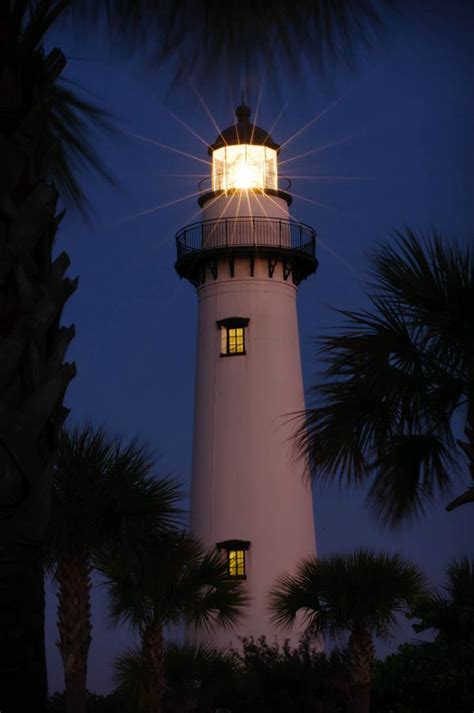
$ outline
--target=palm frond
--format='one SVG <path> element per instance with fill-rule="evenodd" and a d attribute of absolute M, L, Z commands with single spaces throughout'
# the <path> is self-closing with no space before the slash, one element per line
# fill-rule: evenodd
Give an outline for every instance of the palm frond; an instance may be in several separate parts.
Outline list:
<path fill-rule="evenodd" d="M 29 120 L 28 112 L 38 112 L 43 107 L 44 121 L 37 120 L 36 124 L 41 127 L 36 146 L 36 169 L 39 175 L 46 177 L 54 182 L 65 204 L 75 206 L 86 216 L 90 214 L 91 205 L 82 186 L 84 175 L 89 171 L 113 184 L 114 179 L 104 165 L 93 145 L 96 132 L 111 133 L 114 129 L 111 115 L 84 97 L 84 92 L 75 84 L 66 80 L 60 81 L 59 77 L 66 64 L 66 59 L 61 51 L 55 48 L 47 54 L 44 49 L 45 37 L 56 21 L 70 10 L 74 0 L 18 0 L 10 3 L 5 11 L 14 42 L 10 50 L 10 61 L 15 61 L 23 93 L 24 110 Z"/>
<path fill-rule="evenodd" d="M 110 614 L 113 621 L 127 623 L 136 628 L 141 629 L 152 622 L 159 622 L 161 626 L 177 623 L 185 620 L 197 626 L 208 628 L 215 626 L 228 627 L 237 621 L 247 600 L 240 582 L 229 581 L 225 563 L 217 552 L 206 553 L 199 542 L 188 533 L 177 531 L 157 534 L 150 532 L 148 537 L 142 539 L 128 555 L 114 551 L 113 547 L 104 548 L 93 563 L 105 578 L 104 586 L 107 592 Z"/>
<path fill-rule="evenodd" d="M 158 533 L 151 529 L 135 542 L 133 547 L 118 550 L 112 543 L 101 549 L 94 559 L 94 565 L 105 579 L 103 585 L 107 594 L 109 613 L 112 622 L 125 623 L 136 629 L 141 629 L 157 621 L 163 625 L 177 622 L 182 615 L 182 606 L 180 586 L 183 571 L 195 555 L 194 541 L 187 533 L 170 531 Z"/>
<path fill-rule="evenodd" d="M 417 567 L 401 559 L 400 555 L 377 554 L 370 550 L 357 550 L 352 553 L 317 559 L 313 558 L 300 563 L 295 576 L 283 575 L 271 593 L 270 598 L 273 619 L 279 626 L 292 625 L 299 610 L 305 615 L 308 627 L 316 635 L 329 635 L 335 637 L 342 633 L 362 628 L 382 638 L 388 638 L 396 624 L 396 613 L 401 611 L 423 593 L 426 586 L 424 577 Z"/>
<path fill-rule="evenodd" d="M 463 505 L 470 503 L 474 503 L 474 485 L 470 485 L 460 496 L 458 496 L 447 505 L 445 509 L 449 512 Z"/>
<path fill-rule="evenodd" d="M 374 290 L 398 301 L 402 310 L 407 314 L 412 323 L 422 329 L 425 342 L 429 342 L 442 364 L 464 376 L 466 361 L 474 351 L 474 337 L 472 327 L 472 306 L 474 302 L 474 253 L 468 247 L 462 248 L 457 242 L 434 231 L 429 235 L 419 235 L 409 227 L 405 232 L 395 233 L 393 242 L 384 244 L 374 252 L 372 264 L 372 285 Z"/>
<path fill-rule="evenodd" d="M 461 642 L 466 641 L 472 645 L 474 638 L 474 559 L 467 557 L 462 557 L 450 563 L 447 569 L 446 576 L 446 582 L 442 590 L 421 598 L 408 618 L 419 618 L 421 622 L 412 626 L 417 632 L 435 628 L 438 637 L 451 641 L 457 645 Z"/>
<path fill-rule="evenodd" d="M 91 102 L 84 99 L 72 85 L 72 83 L 55 83 L 47 94 L 51 109 L 49 120 L 45 126 L 42 144 L 42 158 L 48 174 L 55 183 L 65 203 L 74 205 L 85 215 L 89 214 L 91 205 L 82 186 L 83 175 L 88 171 L 96 174 L 111 184 L 116 182 L 103 164 L 93 144 L 91 136 L 98 131 L 112 133 L 114 128 L 110 114 Z"/>
<path fill-rule="evenodd" d="M 299 564 L 296 575 L 282 574 L 269 594 L 269 607 L 272 612 L 272 620 L 276 626 L 284 628 L 291 628 L 295 622 L 298 613 L 302 611 L 311 630 L 313 623 L 318 622 L 317 626 L 321 627 L 320 615 L 322 611 L 322 607 L 319 597 L 315 569 L 316 560 L 309 560 Z"/>
<path fill-rule="evenodd" d="M 474 559 L 466 556 L 464 556 L 450 563 L 447 569 L 447 580 L 445 586 L 445 590 L 454 602 L 458 602 L 474 604 Z"/>
<path fill-rule="evenodd" d="M 104 491 L 111 494 L 105 516 L 121 525 L 122 537 L 121 547 L 125 544 L 125 540 L 128 536 L 131 546 L 136 539 L 139 533 L 165 533 L 171 531 L 182 523 L 183 511 L 181 506 L 182 490 L 180 483 L 172 477 L 158 478 L 152 476 L 156 465 L 156 460 L 146 443 L 141 443 L 135 438 L 127 443 L 115 438 L 103 485 Z"/>
<path fill-rule="evenodd" d="M 94 543 L 97 524 L 96 520 L 98 505 L 97 499 L 102 494 L 97 492 L 97 484 L 101 482 L 109 459 L 113 450 L 113 443 L 102 428 L 93 428 L 90 423 L 81 428 L 77 427 L 61 431 L 57 445 L 52 484 L 50 521 L 46 537 L 45 554 L 49 566 L 53 566 L 63 554 L 85 548 L 88 552 Z"/>
<path fill-rule="evenodd" d="M 283 66 L 298 71 L 305 53 L 312 59 L 318 70 L 324 70 L 329 59 L 333 62 L 354 63 L 355 48 L 361 46 L 369 47 L 384 28 L 383 14 L 393 4 L 388 0 L 352 0 L 348 2 L 341 0 L 305 0 L 290 8 L 287 3 L 267 0 L 230 0 L 224 3 L 213 0 L 198 2 L 186 0 L 159 3 L 148 0 L 106 0 L 100 4 L 91 0 L 76 0 L 73 7 L 76 18 L 94 22 L 104 17 L 114 35 L 124 38 L 133 49 L 146 47 L 158 61 L 173 59 L 179 79 L 194 74 L 203 77 L 222 69 L 229 76 L 240 77 L 243 69 L 245 75 L 266 68 L 277 76 L 277 68 Z"/>
<path fill-rule="evenodd" d="M 236 665 L 235 657 L 228 653 L 218 651 L 207 646 L 168 642 L 166 645 L 164 665 L 167 684 L 165 695 L 165 710 L 189 710 L 197 696 L 202 697 L 219 691 L 233 675 Z M 149 691 L 152 678 L 148 662 L 140 648 L 130 648 L 114 660 L 114 677 L 124 704 L 130 704 L 132 710 L 145 711 L 149 709 L 150 703 Z"/>
<path fill-rule="evenodd" d="M 411 434 L 396 436 L 386 443 L 384 450 L 379 449 L 378 459 L 373 464 L 373 478 L 367 496 L 367 501 L 379 521 L 394 527 L 411 518 L 417 518 L 425 512 L 427 506 L 438 496 L 449 491 L 457 464 L 444 440 L 435 434 Z"/>
<path fill-rule="evenodd" d="M 394 244 L 382 245 L 373 257 L 373 281 L 369 287 L 370 308 L 360 311 L 338 311 L 344 320 L 338 333 L 319 339 L 319 357 L 323 366 L 320 379 L 310 391 L 315 405 L 302 414 L 296 437 L 296 450 L 308 461 L 314 477 L 322 483 L 335 480 L 352 486 L 370 481 L 368 502 L 382 523 L 394 526 L 407 517 L 421 516 L 429 503 L 448 490 L 457 471 L 459 450 L 453 432 L 456 413 L 463 413 L 473 388 L 470 364 L 474 350 L 472 315 L 474 311 L 474 268 L 471 252 L 446 243 L 436 234 L 424 242 L 409 230 L 406 236 L 399 235 Z"/>
<path fill-rule="evenodd" d="M 168 682 L 176 684 L 184 679 L 188 681 L 201 679 L 220 670 L 234 669 L 236 665 L 236 656 L 231 652 L 218 650 L 206 644 L 180 643 L 170 641 L 166 643 L 165 660 L 165 671 Z"/>
<path fill-rule="evenodd" d="M 228 698 L 232 698 L 232 687 L 239 669 L 237 658 L 232 652 L 221 651 L 205 645 L 197 645 L 188 643 L 180 644 L 172 642 L 166 644 L 164 667 L 167 684 L 167 689 L 165 695 L 165 705 L 167 711 L 195 710 L 218 710 L 217 701 L 221 699 L 223 694 Z"/>
<path fill-rule="evenodd" d="M 148 663 L 142 652 L 139 648 L 129 648 L 114 660 L 113 664 L 114 672 L 114 679 L 117 685 L 119 695 L 123 697 L 125 704 L 129 704 L 132 710 L 139 711 L 145 711 L 149 710 L 151 705 L 150 690 L 151 675 Z"/>
<path fill-rule="evenodd" d="M 180 506 L 181 490 L 177 482 L 170 478 L 160 479 L 153 476 L 154 460 L 148 447 L 134 440 L 128 443 L 109 437 L 102 428 L 95 428 L 89 424 L 84 427 L 79 426 L 61 433 L 56 455 L 52 488 L 51 514 L 46 545 L 47 558 L 52 564 L 67 553 L 84 549 L 92 559 L 99 557 L 103 548 L 113 547 L 124 555 L 151 532 L 167 532 L 179 522 L 182 512 Z"/>
<path fill-rule="evenodd" d="M 193 563 L 183 578 L 182 584 L 183 588 L 185 617 L 188 622 L 196 627 L 211 630 L 216 627 L 230 628 L 239 621 L 249 600 L 245 591 L 244 582 L 229 580 L 226 561 L 220 552 L 211 549 Z"/>
<path fill-rule="evenodd" d="M 26 56 L 31 55 L 42 43 L 46 34 L 54 23 L 65 11 L 71 4 L 71 0 L 34 0 L 34 2 L 22 3 L 17 3 L 17 6 L 13 8 L 13 15 L 18 23 L 17 27 L 22 30 L 19 44 L 21 52 Z"/>
<path fill-rule="evenodd" d="M 298 446 L 301 453 L 308 457 L 317 474 L 328 472 L 332 475 L 340 470 L 343 477 L 360 479 L 368 476 L 380 448 L 395 435 L 405 432 L 436 429 L 453 442 L 450 416 L 463 388 L 456 379 L 442 370 L 430 351 L 417 343 L 417 334 L 412 331 L 400 312 L 387 299 L 373 299 L 373 312 L 340 312 L 346 319 L 340 334 L 321 338 L 319 355 L 325 367 L 322 373 L 323 380 L 311 389 L 311 393 L 318 407 L 307 410 L 298 432 Z"/>

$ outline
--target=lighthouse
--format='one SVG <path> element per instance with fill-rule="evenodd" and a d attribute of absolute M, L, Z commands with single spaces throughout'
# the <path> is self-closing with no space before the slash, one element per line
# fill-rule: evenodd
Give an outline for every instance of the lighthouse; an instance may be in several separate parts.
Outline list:
<path fill-rule="evenodd" d="M 290 218 L 290 183 L 279 178 L 278 163 L 280 147 L 265 130 L 250 122 L 251 110 L 243 104 L 236 109 L 236 123 L 221 132 L 208 150 L 211 160 L 211 174 L 200 195 L 201 220 L 181 229 L 177 234 L 176 272 L 195 286 L 198 300 L 198 318 L 190 529 L 209 548 L 218 548 L 226 559 L 229 579 L 243 580 L 250 602 L 241 621 L 233 630 L 192 631 L 191 639 L 223 648 L 239 645 L 239 637 L 264 637 L 273 644 L 278 634 L 268 612 L 268 593 L 280 574 L 294 571 L 300 560 L 316 552 L 311 491 L 305 463 L 295 458 L 292 438 L 295 428 L 294 415 L 304 409 L 304 401 L 296 304 L 298 284 L 317 270 L 315 230 Z M 301 624 L 291 631 L 291 641 L 295 645 L 302 631 Z"/>

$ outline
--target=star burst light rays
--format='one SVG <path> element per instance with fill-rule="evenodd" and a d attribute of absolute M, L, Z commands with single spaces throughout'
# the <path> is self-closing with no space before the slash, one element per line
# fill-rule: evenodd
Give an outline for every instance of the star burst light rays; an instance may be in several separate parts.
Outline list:
<path fill-rule="evenodd" d="M 153 138 L 136 133 L 123 131 L 129 137 L 152 144 L 158 148 L 175 153 L 183 157 L 206 165 L 207 173 L 181 173 L 157 172 L 150 174 L 168 178 L 201 179 L 211 179 L 211 161 L 195 154 L 164 143 Z M 328 149 L 348 143 L 354 139 L 357 134 L 352 134 L 289 156 L 277 163 L 279 169 L 297 161 L 301 161 Z M 366 176 L 360 176 L 298 173 L 294 172 L 285 177 L 293 181 L 318 182 L 362 180 L 373 180 Z M 281 144 L 282 149 L 288 147 L 312 127 L 316 125 L 320 119 L 340 104 L 346 94 L 343 94 L 298 129 Z M 202 194 L 204 189 L 200 189 L 138 212 L 122 219 L 120 223 L 126 222 L 193 199 Z M 219 218 L 223 218 L 237 201 L 239 215 L 242 200 L 246 203 L 250 217 L 252 217 L 252 207 L 248 188 L 243 185 L 221 211 Z M 346 212 L 338 208 L 292 190 L 292 195 L 301 200 L 321 208 L 341 213 Z M 194 85 L 191 85 L 206 116 L 220 136 L 221 130 L 204 99 Z M 208 147 L 210 142 L 206 141 L 194 128 L 174 113 L 170 112 L 175 121 L 194 137 L 200 143 Z M 318 237 L 318 243 L 343 264 L 354 274 L 353 266 Z M 272 218 L 259 196 L 259 191 L 251 191 L 263 215 Z M 271 134 L 281 119 L 287 107 L 288 101 L 277 115 L 268 133 Z M 263 86 L 262 80 L 255 111 L 254 128 L 257 124 Z M 197 209 L 188 219 L 188 223 L 201 214 L 201 209 Z M 278 208 L 278 204 L 268 192 L 264 194 Z M 298 218 L 289 213 L 291 219 L 299 222 Z M 209 199 L 209 205 L 216 200 L 217 196 Z"/>

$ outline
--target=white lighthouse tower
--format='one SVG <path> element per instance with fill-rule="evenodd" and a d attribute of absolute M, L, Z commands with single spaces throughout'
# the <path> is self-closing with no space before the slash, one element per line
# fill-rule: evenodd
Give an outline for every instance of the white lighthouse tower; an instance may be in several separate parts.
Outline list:
<path fill-rule="evenodd" d="M 221 647 L 239 644 L 238 636 L 265 636 L 270 644 L 277 634 L 268 612 L 268 591 L 282 572 L 293 572 L 300 559 L 316 553 L 311 492 L 304 463 L 294 458 L 292 438 L 296 422 L 290 416 L 304 409 L 296 303 L 297 285 L 316 270 L 314 229 L 289 219 L 290 194 L 278 186 L 278 146 L 266 131 L 250 123 L 250 109 L 243 104 L 236 109 L 236 124 L 222 132 L 208 151 L 212 159 L 211 186 L 198 200 L 202 210 L 201 220 L 178 231 L 176 271 L 195 285 L 199 304 L 191 507 L 191 529 L 207 546 L 221 549 L 227 558 L 229 578 L 243 579 L 251 600 L 245 616 L 236 629 L 194 633 L 194 639 Z M 292 642 L 296 643 L 301 631 L 292 630 Z"/>

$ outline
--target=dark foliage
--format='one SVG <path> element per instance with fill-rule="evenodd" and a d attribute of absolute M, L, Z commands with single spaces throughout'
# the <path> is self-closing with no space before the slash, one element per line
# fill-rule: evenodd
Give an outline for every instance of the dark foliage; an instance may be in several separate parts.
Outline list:
<path fill-rule="evenodd" d="M 368 286 L 369 308 L 358 312 L 340 311 L 346 321 L 336 334 L 319 339 L 320 356 L 324 365 L 322 380 L 311 389 L 316 404 L 306 412 L 298 436 L 299 452 L 309 460 L 314 476 L 321 482 L 330 480 L 351 486 L 368 486 L 368 503 L 382 524 L 397 525 L 403 520 L 423 514 L 428 504 L 452 487 L 458 467 L 465 455 L 473 478 L 474 471 L 474 252 L 436 233 L 423 238 L 408 229 L 377 249 L 372 258 L 372 283 Z M 459 420 L 465 424 L 466 441 L 456 440 L 455 430 Z"/>
<path fill-rule="evenodd" d="M 108 695 L 99 695 L 88 692 L 87 701 L 87 707 L 88 713 L 122 713 L 123 709 L 121 699 L 115 692 Z M 65 699 L 63 694 L 54 694 L 48 701 L 46 713 L 66 713 Z"/>
<path fill-rule="evenodd" d="M 300 562 L 295 575 L 281 575 L 270 595 L 270 604 L 275 622 L 280 626 L 292 626 L 299 611 L 303 613 L 309 630 L 314 634 L 334 637 L 364 628 L 374 636 L 384 639 L 390 638 L 397 624 L 396 615 L 414 602 L 426 589 L 425 579 L 418 567 L 404 560 L 397 554 L 392 555 L 361 549 L 351 553 L 334 555 L 323 558 L 311 558 Z"/>
<path fill-rule="evenodd" d="M 0 10 L 0 22 L 2 49 L 0 53 L 0 68 L 4 62 L 15 67 L 26 105 L 37 103 L 37 120 L 43 118 L 41 134 L 35 157 L 36 168 L 40 174 L 53 181 L 61 197 L 67 205 L 76 206 L 85 216 L 90 211 L 90 204 L 82 184 L 84 175 L 90 171 L 113 183 L 113 179 L 102 163 L 93 145 L 93 138 L 96 130 L 113 132 L 113 123 L 109 114 L 84 97 L 84 91 L 76 85 L 59 77 L 67 63 L 65 56 L 57 47 L 46 53 L 44 45 L 48 31 L 66 11 L 73 0 L 33 0 L 29 3 L 22 0 L 3 0 Z"/>
<path fill-rule="evenodd" d="M 112 35 L 123 39 L 131 49 L 148 49 L 152 57 L 160 61 L 171 59 L 177 70 L 177 79 L 182 80 L 190 75 L 202 80 L 207 75 L 215 76 L 220 72 L 234 79 L 253 76 L 268 71 L 275 82 L 278 78 L 278 71 L 283 68 L 296 74 L 301 65 L 305 54 L 318 73 L 326 71 L 328 64 L 342 62 L 353 67 L 357 50 L 362 46 L 368 48 L 378 39 L 385 24 L 386 10 L 395 6 L 392 0 L 304 0 L 290 6 L 287 2 L 276 0 L 202 0 L 174 0 L 167 2 L 152 0 L 73 0 L 72 5 L 76 18 L 96 22 L 102 18 Z"/>
<path fill-rule="evenodd" d="M 450 565 L 447 571 L 447 579 L 443 592 L 421 599 L 411 613 L 409 618 L 422 620 L 412 626 L 416 632 L 436 630 L 434 642 L 402 645 L 396 654 L 377 664 L 374 677 L 374 702 L 378 713 L 446 713 L 471 713 L 474 707 L 474 561 L 463 558 Z"/>
<path fill-rule="evenodd" d="M 240 694 L 237 705 L 229 705 L 229 709 L 236 713 L 286 713 L 291 710 L 300 713 L 338 713 L 344 711 L 350 686 L 346 654 L 336 651 L 328 655 L 320 652 L 307 641 L 302 641 L 297 649 L 291 649 L 287 642 L 282 646 L 275 644 L 269 645 L 263 637 L 257 641 L 250 639 L 243 639 L 243 653 L 239 655 L 241 666 L 239 690 Z"/>
<path fill-rule="evenodd" d="M 472 713 L 474 702 L 474 647 L 462 643 L 452 647 L 442 641 L 426 644 L 403 644 L 397 652 L 375 666 L 372 692 L 374 709 L 378 713 L 466 713 Z"/>
<path fill-rule="evenodd" d="M 238 695 L 236 663 L 233 654 L 220 652 L 210 647 L 185 644 L 168 643 L 166 647 L 164 666 L 166 681 L 166 688 L 163 699 L 163 706 L 165 713 L 189 713 L 197 711 L 205 713 L 220 708 L 234 707 Z M 151 673 L 141 649 L 130 649 L 120 656 L 115 662 L 116 679 L 119 685 L 116 695 L 121 697 L 123 709 L 126 713 L 140 713 L 147 710 L 149 703 L 147 692 L 149 688 L 149 678 Z"/>
<path fill-rule="evenodd" d="M 464 557 L 452 563 L 448 568 L 446 581 L 443 591 L 421 599 L 414 608 L 410 618 L 417 618 L 422 621 L 413 625 L 414 631 L 419 632 L 434 628 L 437 632 L 437 640 L 444 641 L 452 646 L 462 643 L 474 646 L 474 560 Z"/>

